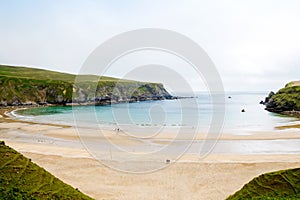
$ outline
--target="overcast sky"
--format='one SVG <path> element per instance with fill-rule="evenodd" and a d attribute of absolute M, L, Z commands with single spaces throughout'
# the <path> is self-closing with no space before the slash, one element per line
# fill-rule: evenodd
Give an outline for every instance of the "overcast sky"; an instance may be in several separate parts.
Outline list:
<path fill-rule="evenodd" d="M 159 28 L 172 30 L 185 35 L 199 44 L 207 53 L 215 64 L 222 78 L 225 90 L 254 91 L 260 91 L 277 90 L 289 81 L 300 79 L 300 1 L 296 0 L 211 0 L 203 1 L 181 0 L 147 1 L 143 0 L 127 1 L 118 0 L 97 1 L 81 0 L 83 1 L 69 0 L 34 1 L 28 0 L 0 1 L 0 63 L 42 68 L 73 73 L 77 73 L 89 54 L 100 44 L 113 36 L 123 32 L 141 28 Z"/>

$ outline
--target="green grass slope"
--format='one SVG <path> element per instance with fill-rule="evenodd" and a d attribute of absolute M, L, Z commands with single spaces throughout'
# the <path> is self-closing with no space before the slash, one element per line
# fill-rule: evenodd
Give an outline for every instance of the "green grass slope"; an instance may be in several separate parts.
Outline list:
<path fill-rule="evenodd" d="M 72 74 L 53 71 L 35 68 L 23 67 L 12 66 L 4 65 L 0 65 L 0 76 L 10 77 L 19 78 L 23 78 L 39 80 L 57 80 L 70 82 L 74 82 L 76 75 Z M 98 81 L 99 77 L 95 75 L 80 75 L 81 79 L 92 81 Z M 102 76 L 100 80 L 101 81 L 116 81 L 120 79 L 110 77 Z"/>
<path fill-rule="evenodd" d="M 254 199 L 268 199 L 277 200 L 300 199 L 300 167 L 295 169 L 283 170 L 264 174 L 259 176 L 255 178 L 234 194 L 227 198 L 227 200 L 231 200 Z"/>
<path fill-rule="evenodd" d="M 56 72 L 47 70 L 30 68 L 24 67 L 17 67 L 4 65 L 0 65 L 0 76 L 10 77 L 19 78 L 24 78 L 42 80 L 54 80 L 69 81 L 73 81 L 75 77 L 75 75 L 64 73 Z"/>
<path fill-rule="evenodd" d="M 118 81 L 119 82 L 129 82 L 133 83 L 138 81 L 136 81 L 131 80 L 114 78 L 115 77 L 102 76 L 100 77 L 96 75 L 77 75 L 66 73 L 47 70 L 35 68 L 16 66 L 2 65 L 0 65 L 0 76 L 19 78 L 33 79 L 38 80 L 56 80 L 69 82 L 73 83 L 75 79 L 83 81 L 87 81 L 91 82 L 98 81 L 108 82 L 109 81 L 114 82 Z"/>
<path fill-rule="evenodd" d="M 44 199 L 79 200 L 87 200 L 92 198 L 85 195 L 79 191 L 64 183 L 46 171 L 42 168 L 33 163 L 27 158 L 22 155 L 13 149 L 5 145 L 4 142 L 0 142 L 0 199 L 3 200 L 36 199 Z"/>

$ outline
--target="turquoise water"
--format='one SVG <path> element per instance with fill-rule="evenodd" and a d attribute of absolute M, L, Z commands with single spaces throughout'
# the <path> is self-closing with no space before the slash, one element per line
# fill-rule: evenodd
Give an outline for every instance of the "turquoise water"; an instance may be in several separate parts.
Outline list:
<path fill-rule="evenodd" d="M 29 109 L 19 110 L 15 113 L 18 118 L 34 121 L 52 123 L 50 122 L 74 125 L 88 126 L 92 123 L 96 123 L 102 125 L 115 125 L 119 124 L 143 127 L 151 127 L 160 126 L 179 127 L 198 126 L 204 128 L 210 127 L 213 111 L 210 95 L 203 93 L 194 98 L 190 98 L 177 100 L 149 101 L 138 102 L 127 104 L 119 104 L 104 106 L 68 106 L 44 107 Z M 226 93 L 225 106 L 225 116 L 223 126 L 223 131 L 232 131 L 241 133 L 249 131 L 264 131 L 273 130 L 277 126 L 292 124 L 300 122 L 297 118 L 288 117 L 268 112 L 264 110 L 264 106 L 258 103 L 267 96 L 268 92 L 259 92 L 251 93 L 233 92 L 231 93 Z M 74 113 L 80 118 L 75 120 Z M 247 112 L 240 112 L 243 108 Z"/>

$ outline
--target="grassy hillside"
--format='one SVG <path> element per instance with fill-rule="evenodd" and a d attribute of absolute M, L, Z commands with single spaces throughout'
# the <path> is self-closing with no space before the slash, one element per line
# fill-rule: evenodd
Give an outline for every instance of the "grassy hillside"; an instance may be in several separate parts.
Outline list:
<path fill-rule="evenodd" d="M 270 111 L 276 112 L 291 111 L 300 111 L 300 83 L 299 81 L 295 81 L 290 83 L 289 83 L 283 88 L 269 98 L 269 99 L 266 103 L 266 109 Z"/>
<path fill-rule="evenodd" d="M 48 70 L 34 68 L 24 67 L 19 67 L 4 65 L 0 65 L 0 76 L 10 77 L 19 78 L 23 78 L 39 80 L 57 80 L 70 82 L 74 82 L 76 75 L 72 74 L 65 73 L 52 71 Z M 80 76 L 85 78 L 84 79 L 91 81 L 98 81 L 99 77 L 95 75 L 82 75 Z M 102 75 L 101 80 L 106 81 L 118 81 L 116 80 L 125 81 L 130 81 L 128 80 L 122 80 L 115 78 L 103 76 Z"/>
<path fill-rule="evenodd" d="M 93 75 L 80 75 L 80 81 L 75 83 L 74 82 L 76 75 L 51 71 L 39 69 L 22 67 L 17 67 L 0 65 L 0 105 L 16 105 L 32 103 L 48 103 L 53 104 L 80 103 L 86 103 L 105 104 L 122 102 L 126 101 L 130 101 L 171 98 L 169 94 L 164 88 L 162 84 L 141 82 L 120 79 L 108 77 L 100 77 Z"/>
<path fill-rule="evenodd" d="M 23 199 L 52 199 L 71 200 L 75 199 L 80 200 L 87 200 L 92 198 L 85 195 L 79 191 L 64 183 L 46 171 L 42 168 L 31 162 L 30 160 L 11 148 L 5 145 L 4 142 L 0 142 L 0 199 L 6 200 Z"/>
<path fill-rule="evenodd" d="M 295 169 L 285 170 L 269 173 L 264 174 L 259 176 L 260 177 L 255 178 L 247 184 L 240 190 L 226 200 L 231 200 L 254 199 L 270 199 L 275 200 L 300 199 L 300 167 Z"/>

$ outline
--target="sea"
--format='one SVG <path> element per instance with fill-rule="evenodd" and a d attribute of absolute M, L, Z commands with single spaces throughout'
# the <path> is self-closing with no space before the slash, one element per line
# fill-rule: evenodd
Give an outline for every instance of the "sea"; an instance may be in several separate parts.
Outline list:
<path fill-rule="evenodd" d="M 216 123 L 221 126 L 223 132 L 229 132 L 239 134 L 244 134 L 255 131 L 277 131 L 277 127 L 298 124 L 300 123 L 299 119 L 266 111 L 265 106 L 259 103 L 268 95 L 268 92 L 226 92 L 223 109 L 219 113 L 217 109 L 220 107 L 213 105 L 211 94 L 203 92 L 194 97 L 170 100 L 143 101 L 131 103 L 124 103 L 102 106 L 59 106 L 39 107 L 35 108 L 18 110 L 12 113 L 15 117 L 20 119 L 44 123 L 56 123 L 79 126 L 90 126 L 96 123 L 101 126 L 114 127 L 122 126 L 151 128 L 152 127 L 197 127 L 201 130 L 206 130 Z M 215 113 L 218 113 L 218 120 L 213 122 L 212 119 Z"/>

